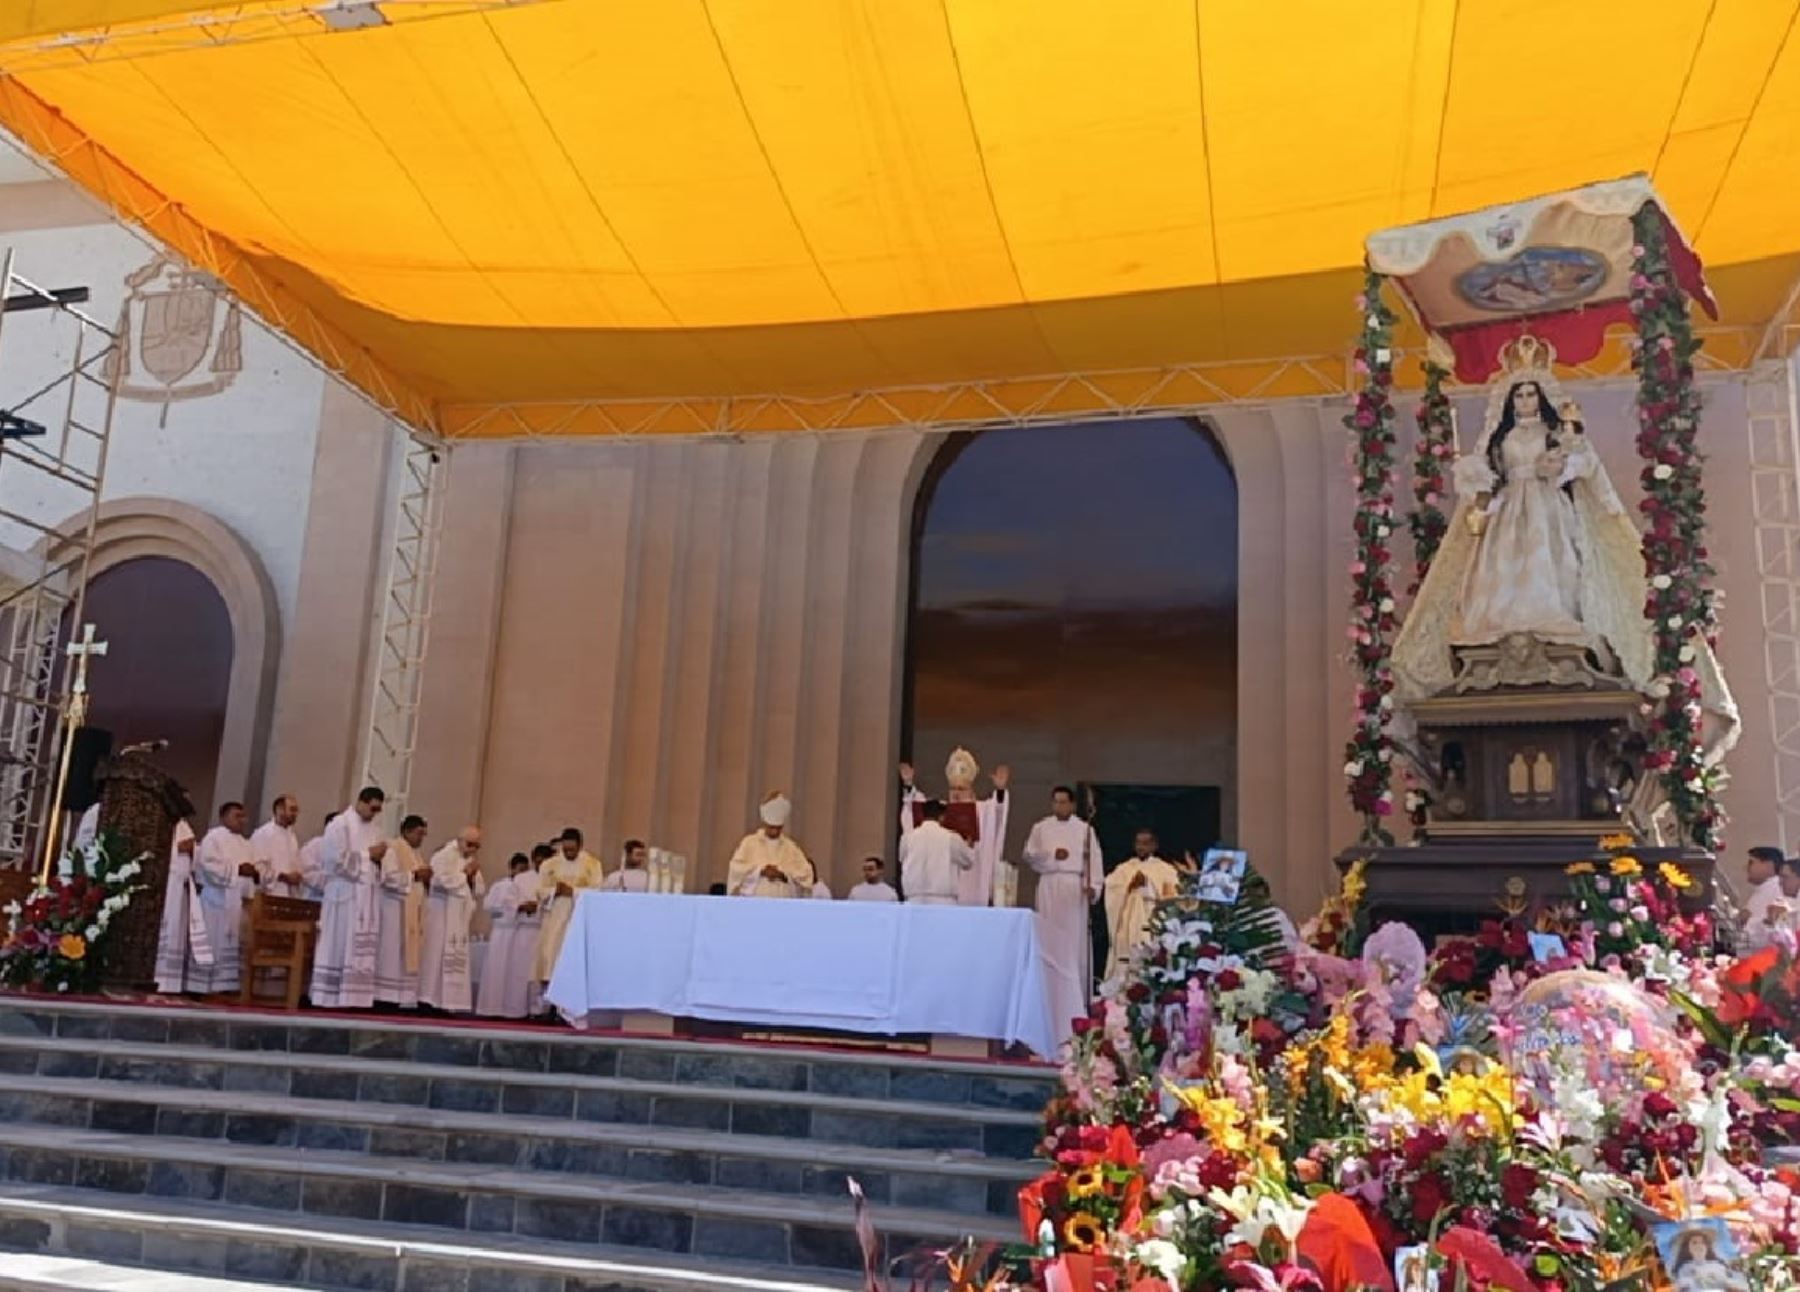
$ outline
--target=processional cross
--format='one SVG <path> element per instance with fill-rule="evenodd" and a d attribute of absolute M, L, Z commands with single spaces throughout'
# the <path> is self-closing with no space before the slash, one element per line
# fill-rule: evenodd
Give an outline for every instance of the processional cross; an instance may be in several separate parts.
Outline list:
<path fill-rule="evenodd" d="M 90 658 L 107 654 L 108 643 L 96 639 L 96 626 L 89 622 L 83 626 L 81 639 L 68 643 L 65 654 L 74 662 L 74 673 L 70 686 L 70 693 L 64 709 L 61 751 L 51 811 L 46 832 L 44 855 L 39 877 L 39 890 L 46 890 L 55 868 L 64 798 L 76 731 L 85 723 L 89 704 L 88 671 Z"/>

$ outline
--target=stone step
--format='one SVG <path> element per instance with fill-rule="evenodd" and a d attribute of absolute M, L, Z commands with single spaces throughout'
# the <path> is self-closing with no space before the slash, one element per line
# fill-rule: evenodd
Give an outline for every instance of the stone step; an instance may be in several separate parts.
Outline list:
<path fill-rule="evenodd" d="M 145 1201 L 75 1188 L 0 1183 L 0 1252 L 0 1267 L 11 1269 L 22 1260 L 61 1256 L 171 1272 L 182 1280 L 166 1286 L 188 1292 L 224 1292 L 201 1282 L 201 1278 L 258 1280 L 248 1286 L 323 1289 L 332 1292 L 856 1292 L 860 1278 L 830 1270 L 802 1270 L 492 1234 L 460 1234 L 415 1226 L 317 1216 L 289 1217 L 224 1204 L 160 1199 Z"/>
<path fill-rule="evenodd" d="M 0 1262 L 0 1292 L 265 1292 L 294 1285 L 200 1277 L 185 1273 L 170 1273 L 67 1257 L 7 1253 Z"/>
<path fill-rule="evenodd" d="M 850 1200 L 775 1194 L 705 1185 L 672 1185 L 463 1163 L 374 1160 L 362 1154 L 114 1134 L 51 1126 L 0 1124 L 5 1178 L 16 1183 L 70 1186 L 132 1196 L 220 1201 L 287 1217 L 330 1215 L 446 1229 L 628 1247 L 765 1264 L 855 1269 L 860 1265 Z M 875 1224 L 897 1248 L 950 1245 L 968 1237 L 1004 1242 L 1016 1237 L 1016 1225 L 998 1216 L 974 1216 L 933 1209 L 889 1205 L 871 1207 Z"/>
<path fill-rule="evenodd" d="M 451 1111 L 636 1124 L 728 1133 L 798 1138 L 870 1148 L 959 1150 L 1016 1160 L 1031 1156 L 1040 1136 L 1039 1114 L 1015 1110 L 759 1088 L 707 1087 L 633 1078 L 432 1064 L 410 1061 L 250 1050 L 236 1051 L 153 1043 L 65 1039 L 0 1034 L 0 1072 L 38 1078 L 98 1079 L 144 1085 L 257 1093 L 276 1101 L 292 1098 L 409 1105 Z"/>
<path fill-rule="evenodd" d="M 0 996 L 0 1033 L 89 1042 L 105 1040 L 195 1048 L 361 1057 L 455 1067 L 629 1078 L 700 1086 L 751 1087 L 845 1097 L 926 1102 L 937 1108 L 959 1105 L 1037 1113 L 1055 1091 L 1056 1069 L 1037 1063 L 951 1060 L 886 1051 L 587 1033 L 552 1026 L 471 1024 L 375 1015 L 357 1017 L 230 1008 L 95 1001 L 59 1001 L 38 996 Z"/>
<path fill-rule="evenodd" d="M 38 1078 L 32 1090 L 0 1090 L 0 1120 L 124 1134 L 367 1153 L 372 1158 L 459 1162 L 661 1182 L 843 1197 L 845 1176 L 854 1174 L 871 1201 L 974 1213 L 1015 1214 L 1017 1188 L 1041 1169 L 1034 1162 L 983 1157 L 971 1151 L 867 1148 L 812 1140 L 513 1115 L 472 1114 L 395 1104 L 270 1097 L 251 1092 L 180 1089 L 120 1081 Z"/>

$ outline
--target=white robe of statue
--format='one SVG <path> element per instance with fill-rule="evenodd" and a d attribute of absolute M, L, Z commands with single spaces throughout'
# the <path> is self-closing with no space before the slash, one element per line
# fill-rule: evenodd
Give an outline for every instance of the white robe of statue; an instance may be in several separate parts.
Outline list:
<path fill-rule="evenodd" d="M 424 912 L 419 976 L 417 980 L 417 1000 L 422 1004 L 453 1012 L 469 1012 L 473 1007 L 469 939 L 470 925 L 478 899 L 486 892 L 486 884 L 478 871 L 472 882 L 465 869 L 469 859 L 462 852 L 458 841 L 453 840 L 435 853 L 429 863 L 432 874 Z"/>
<path fill-rule="evenodd" d="M 534 969 L 542 923 L 540 909 L 524 915 L 519 908 L 540 899 L 538 872 L 527 870 L 494 883 L 489 889 L 483 905 L 492 922 L 476 1005 L 476 1013 L 489 1017 L 522 1018 L 538 1011 L 540 988 L 535 978 Z"/>
<path fill-rule="evenodd" d="M 1490 389 L 1482 432 L 1473 452 L 1457 460 L 1453 475 L 1458 501 L 1447 532 L 1396 640 L 1391 657 L 1400 701 L 1419 701 L 1449 688 L 1456 678 L 1455 648 L 1496 644 L 1514 635 L 1528 635 L 1546 643 L 1581 646 L 1616 664 L 1625 681 L 1642 692 L 1651 687 L 1655 673 L 1654 644 L 1644 609 L 1647 589 L 1640 534 L 1549 365 L 1553 354 L 1533 338 L 1523 338 L 1503 354 L 1504 368 Z M 1712 650 L 1698 632 L 1691 637 L 1707 720 L 1705 741 L 1709 763 L 1724 757 L 1737 739 L 1740 717 Z"/>
<path fill-rule="evenodd" d="M 199 891 L 199 903 L 211 952 L 211 964 L 200 964 L 189 948 L 187 990 L 204 994 L 237 992 L 241 982 L 240 940 L 244 898 L 249 882 L 240 872 L 240 867 L 253 864 L 249 840 L 222 825 L 217 825 L 200 842 L 194 857 L 194 875 Z"/>
<path fill-rule="evenodd" d="M 316 1008 L 365 1008 L 373 1004 L 379 929 L 378 897 L 381 865 L 368 854 L 383 839 L 378 819 L 364 822 L 351 807 L 331 820 L 320 840 L 320 866 L 325 879 L 319 937 L 309 998 Z"/>
<path fill-rule="evenodd" d="M 1088 913 L 1103 889 L 1103 860 L 1098 840 L 1089 823 L 1073 815 L 1064 821 L 1049 815 L 1034 825 L 1025 845 L 1024 861 L 1039 875 L 1036 898 L 1040 951 L 1044 964 L 1052 1026 L 1060 1045 L 1073 1035 L 1073 1019 L 1088 1015 L 1092 982 L 1092 947 Z"/>
<path fill-rule="evenodd" d="M 190 928 L 197 922 L 203 934 L 205 926 L 199 916 L 197 898 L 193 885 L 191 850 L 195 844 L 195 833 L 185 820 L 178 820 L 174 828 L 164 895 L 158 947 L 155 965 L 155 978 L 158 992 L 179 993 L 187 989 Z M 211 962 L 212 953 L 208 945 L 194 948 L 201 959 Z"/>

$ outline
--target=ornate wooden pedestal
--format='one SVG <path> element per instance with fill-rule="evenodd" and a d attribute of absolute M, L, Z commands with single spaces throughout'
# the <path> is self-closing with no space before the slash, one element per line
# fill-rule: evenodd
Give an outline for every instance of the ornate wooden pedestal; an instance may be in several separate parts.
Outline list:
<path fill-rule="evenodd" d="M 1411 846 L 1345 849 L 1336 860 L 1341 870 L 1364 858 L 1371 921 L 1403 919 L 1427 935 L 1464 932 L 1510 911 L 1527 911 L 1567 894 L 1565 867 L 1576 860 L 1607 861 L 1597 844 L 1607 835 L 1640 833 L 1626 823 L 1628 803 L 1644 804 L 1639 696 L 1608 681 L 1565 650 L 1526 652 L 1509 642 L 1464 659 L 1458 682 L 1450 691 L 1410 706 L 1423 757 L 1435 780 L 1434 801 Z M 1666 860 L 1680 863 L 1698 881 L 1689 899 L 1696 910 L 1712 902 L 1713 857 L 1699 850 L 1649 846 L 1648 841 L 1633 852 L 1647 867 Z"/>
<path fill-rule="evenodd" d="M 193 806 L 179 783 L 138 754 L 125 754 L 102 765 L 97 777 L 103 793 L 98 829 L 113 835 L 129 856 L 143 856 L 143 888 L 108 931 L 111 948 L 105 987 L 146 992 L 154 988 L 154 968 L 171 844 L 176 821 L 192 814 Z"/>

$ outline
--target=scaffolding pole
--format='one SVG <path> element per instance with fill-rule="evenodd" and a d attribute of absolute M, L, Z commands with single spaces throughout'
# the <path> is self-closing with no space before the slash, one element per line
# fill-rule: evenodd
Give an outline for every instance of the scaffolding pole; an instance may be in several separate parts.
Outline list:
<path fill-rule="evenodd" d="M 10 248 L 0 259 L 0 471 L 0 541 L 8 567 L 0 577 L 0 866 L 30 867 L 47 830 L 55 796 L 59 728 L 69 684 L 68 662 L 60 648 L 83 614 L 122 364 L 114 361 L 119 340 L 114 332 L 74 306 L 76 294 L 43 287 L 19 274 Z"/>
<path fill-rule="evenodd" d="M 428 645 L 449 450 L 445 445 L 409 432 L 403 453 L 368 728 L 365 738 L 362 784 L 383 789 L 387 817 L 396 824 L 403 818 L 410 793 L 426 652 Z"/>
<path fill-rule="evenodd" d="M 1780 846 L 1789 851 L 1800 841 L 1800 448 L 1795 421 L 1791 360 L 1769 358 L 1752 369 L 1747 385 L 1748 430 L 1752 504 L 1770 733 L 1774 754 L 1774 783 Z"/>

